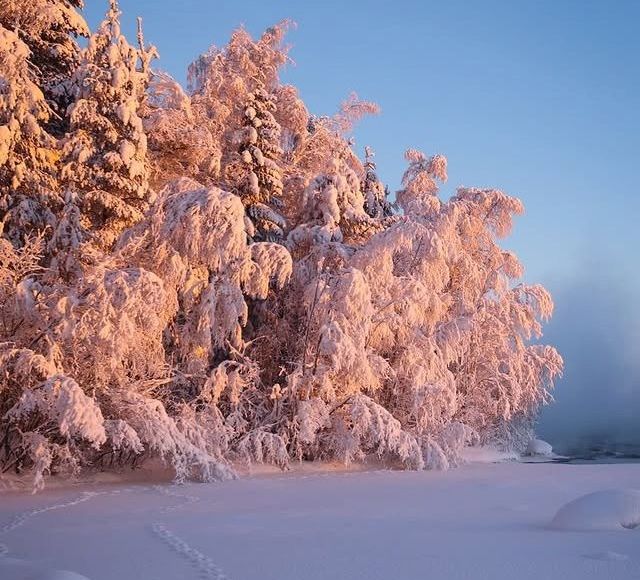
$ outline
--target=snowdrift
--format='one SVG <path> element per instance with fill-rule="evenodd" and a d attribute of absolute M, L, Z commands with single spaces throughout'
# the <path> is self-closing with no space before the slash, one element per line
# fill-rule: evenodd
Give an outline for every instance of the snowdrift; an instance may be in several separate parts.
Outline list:
<path fill-rule="evenodd" d="M 578 498 L 566 504 L 559 509 L 551 523 L 552 528 L 564 530 L 608 530 L 633 529 L 640 526 L 640 490 L 632 489 L 610 489 L 591 493 Z"/>
<path fill-rule="evenodd" d="M 553 449 L 551 445 L 544 440 L 536 439 L 532 439 L 529 443 L 526 450 L 526 455 L 531 456 L 536 456 L 549 457 L 553 456 Z"/>

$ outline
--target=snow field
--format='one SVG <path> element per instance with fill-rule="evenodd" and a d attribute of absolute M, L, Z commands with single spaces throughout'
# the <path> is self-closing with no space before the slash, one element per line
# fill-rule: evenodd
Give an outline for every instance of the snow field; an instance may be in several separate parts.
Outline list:
<path fill-rule="evenodd" d="M 563 530 L 549 526 L 558 508 L 582 495 L 606 488 L 612 482 L 630 489 L 640 481 L 640 464 L 598 465 L 510 464 L 473 464 L 445 472 L 360 471 L 356 472 L 296 472 L 262 475 L 218 484 L 94 485 L 88 497 L 85 488 L 47 489 L 37 496 L 11 492 L 0 495 L 0 522 L 7 522 L 0 537 L 9 552 L 0 565 L 0 579 L 5 580 L 8 558 L 19 558 L 43 570 L 70 569 L 92 580 L 132 579 L 285 580 L 423 578 L 524 579 L 628 579 L 640 576 L 640 533 L 622 527 L 584 531 Z"/>

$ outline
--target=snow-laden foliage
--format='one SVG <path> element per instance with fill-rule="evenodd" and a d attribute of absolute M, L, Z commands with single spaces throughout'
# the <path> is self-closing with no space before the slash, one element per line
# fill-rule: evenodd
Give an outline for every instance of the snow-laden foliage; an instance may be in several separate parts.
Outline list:
<path fill-rule="evenodd" d="M 78 64 L 80 50 L 76 41 L 77 37 L 85 37 L 90 34 L 86 23 L 78 11 L 84 4 L 83 0 L 4 0 L 0 6 L 0 25 L 16 33 L 30 50 L 29 60 L 45 98 L 53 113 L 47 121 L 47 130 L 57 137 L 61 137 L 68 128 L 65 117 L 66 108 L 73 101 L 73 92 L 71 88 L 71 77 Z"/>
<path fill-rule="evenodd" d="M 134 465 L 154 456 L 173 466 L 177 479 L 232 477 L 232 461 L 269 462 L 284 468 L 293 460 L 383 461 L 410 469 L 444 469 L 461 464 L 464 447 L 482 442 L 520 450 L 526 446 L 539 408 L 550 401 L 554 380 L 562 372 L 562 359 L 552 347 L 539 344 L 543 323 L 553 312 L 552 299 L 542 286 L 521 284 L 522 268 L 516 256 L 498 245 L 523 209 L 521 201 L 495 189 L 460 188 L 448 201 L 439 197 L 439 184 L 447 180 L 447 158 L 408 150 L 408 166 L 393 204 L 377 174 L 372 148 L 361 162 L 349 135 L 358 120 L 379 108 L 351 94 L 334 116 L 312 116 L 293 86 L 280 84 L 279 69 L 288 62 L 284 22 L 272 28 L 256 41 L 240 28 L 224 49 L 213 48 L 190 67 L 188 92 L 168 75 L 149 69 L 156 51 L 145 47 L 140 28 L 136 49 L 120 33 L 118 6 L 112 0 L 106 19 L 92 36 L 74 73 L 61 61 L 64 85 L 76 87 L 68 112 L 69 132 L 57 143 L 50 138 L 44 80 L 31 72 L 28 46 L 8 26 L 0 25 L 0 183 L 3 231 L 0 243 L 0 462 L 1 469 L 32 470 L 38 488 L 48 473 Z M 70 48 L 82 28 L 68 28 L 61 44 Z"/>
<path fill-rule="evenodd" d="M 55 192 L 56 179 L 54 142 L 42 127 L 50 117 L 50 112 L 41 89 L 36 83 L 29 66 L 29 48 L 15 33 L 0 24 L 0 218 L 4 224 L 4 231 L 7 237 L 17 244 L 21 244 L 26 236 L 51 224 L 58 202 L 58 197 Z"/>
<path fill-rule="evenodd" d="M 208 122 L 203 121 L 202 109 L 170 75 L 152 70 L 147 94 L 147 98 L 143 106 L 143 123 L 148 139 L 150 154 L 151 173 L 150 178 L 152 184 L 161 187 L 171 180 L 186 176 L 191 177 L 205 184 L 210 184 L 220 176 L 220 145 L 218 136 Z"/>
<path fill-rule="evenodd" d="M 61 176 L 66 187 L 79 193 L 82 211 L 93 240 L 100 247 L 109 249 L 121 231 L 140 220 L 148 200 L 148 183 L 147 138 L 138 112 L 146 88 L 148 72 L 145 66 L 148 57 L 143 46 L 135 50 L 120 32 L 120 14 L 116 1 L 111 0 L 110 8 L 98 31 L 90 36 L 88 46 L 83 52 L 80 65 L 74 75 L 75 99 L 68 111 L 70 130 L 63 151 Z"/>
<path fill-rule="evenodd" d="M 243 174 L 240 195 L 252 225 L 250 234 L 253 239 L 274 241 L 282 239 L 286 225 L 283 218 L 270 206 L 279 203 L 283 188 L 281 171 L 278 162 L 282 152 L 280 146 L 281 130 L 273 115 L 276 108 L 273 96 L 261 87 L 249 94 L 244 114 L 245 126 L 242 132 L 243 143 L 240 154 L 241 162 L 245 167 L 239 171 Z"/>
<path fill-rule="evenodd" d="M 373 159 L 375 155 L 373 151 L 370 147 L 365 147 L 365 161 L 364 166 L 365 172 L 364 179 L 362 183 L 362 189 L 365 200 L 365 210 L 369 216 L 374 218 L 389 217 L 393 214 L 393 209 L 391 204 L 388 199 L 389 192 L 388 188 L 378 179 L 376 172 L 376 165 Z"/>

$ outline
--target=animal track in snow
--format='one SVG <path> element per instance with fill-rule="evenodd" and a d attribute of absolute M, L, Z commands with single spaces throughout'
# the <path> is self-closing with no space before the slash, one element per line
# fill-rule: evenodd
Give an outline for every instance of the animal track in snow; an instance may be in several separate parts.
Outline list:
<path fill-rule="evenodd" d="M 39 514 L 54 510 L 70 507 L 84 502 L 98 495 L 103 495 L 104 492 L 84 492 L 77 498 L 70 501 L 46 506 L 23 512 L 12 518 L 14 519 L 0 528 L 0 534 L 5 534 L 21 526 L 31 518 Z"/>
<path fill-rule="evenodd" d="M 185 558 L 198 570 L 200 577 L 204 580 L 229 580 L 228 576 L 210 558 L 206 556 L 169 530 L 163 523 L 154 523 L 151 528 L 155 534 L 172 549 Z"/>
<path fill-rule="evenodd" d="M 191 546 L 185 541 L 173 533 L 163 523 L 152 523 L 152 530 L 161 540 L 180 555 L 189 561 L 198 571 L 200 577 L 204 580 L 228 580 L 228 576 L 224 573 L 220 567 L 210 558 Z M 163 495 L 180 500 L 179 502 L 165 507 L 160 510 L 163 513 L 170 513 L 189 505 L 201 501 L 199 497 L 175 491 L 178 486 L 154 485 L 153 489 Z"/>
<path fill-rule="evenodd" d="M 25 511 L 17 515 L 8 523 L 0 527 L 0 535 L 6 534 L 24 525 L 28 520 L 37 515 L 46 512 L 69 507 L 82 503 L 98 495 L 102 495 L 104 492 L 84 492 L 77 498 L 70 501 L 51 505 Z M 6 544 L 0 543 L 0 558 L 6 557 L 9 552 L 9 549 Z"/>
<path fill-rule="evenodd" d="M 183 500 L 179 503 L 165 507 L 160 510 L 164 513 L 169 513 L 176 510 L 197 502 L 201 499 L 198 497 L 181 493 L 175 491 L 172 489 L 179 486 L 174 485 L 170 486 L 162 485 L 156 485 L 152 487 L 157 492 L 170 497 Z"/>

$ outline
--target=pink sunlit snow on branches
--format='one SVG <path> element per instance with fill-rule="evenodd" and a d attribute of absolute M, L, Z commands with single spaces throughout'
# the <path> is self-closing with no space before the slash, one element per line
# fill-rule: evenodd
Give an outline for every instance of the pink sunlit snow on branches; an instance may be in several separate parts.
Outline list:
<path fill-rule="evenodd" d="M 510 450 L 525 448 L 539 407 L 550 401 L 554 380 L 562 373 L 562 359 L 554 348 L 537 343 L 554 305 L 544 287 L 519 283 L 523 270 L 516 256 L 499 245 L 523 210 L 521 201 L 495 189 L 460 188 L 448 201 L 438 196 L 439 185 L 447 180 L 447 158 L 408 149 L 402 187 L 393 200 L 377 175 L 373 149 L 367 148 L 361 161 L 348 134 L 363 116 L 380 112 L 376 105 L 350 95 L 334 116 L 312 116 L 294 87 L 282 84 L 278 73 L 289 59 L 284 39 L 288 21 L 270 28 L 256 41 L 239 28 L 224 49 L 213 47 L 189 67 L 189 90 L 153 67 L 157 54 L 139 31 L 136 47 L 120 31 L 120 10 L 113 0 L 102 24 L 91 34 L 78 12 L 79 0 L 34 0 L 24 12 L 17 0 L 4 0 L 0 14 L 0 469 L 33 472 L 35 487 L 41 487 L 47 474 L 136 465 L 155 456 L 174 468 L 177 480 L 234 477 L 233 462 L 269 462 L 284 468 L 294 459 L 364 461 L 371 457 L 410 469 L 443 469 L 460 464 L 464 446 L 489 442 Z M 77 35 L 89 36 L 85 49 L 75 42 Z"/>

